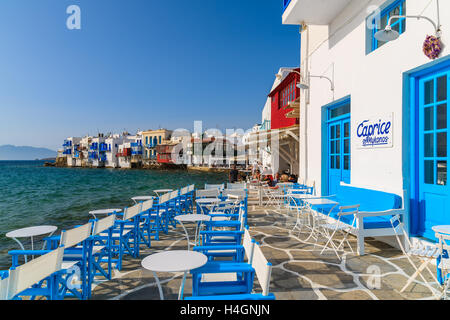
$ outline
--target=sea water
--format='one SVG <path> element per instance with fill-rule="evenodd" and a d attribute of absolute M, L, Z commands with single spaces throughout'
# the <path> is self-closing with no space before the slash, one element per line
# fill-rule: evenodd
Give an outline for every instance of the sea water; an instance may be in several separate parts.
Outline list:
<path fill-rule="evenodd" d="M 174 170 L 161 171 L 153 170 L 99 169 L 44 167 L 44 161 L 0 161 L 0 270 L 9 269 L 12 260 L 8 254 L 9 250 L 20 249 L 19 245 L 13 240 L 6 237 L 7 232 L 20 228 L 42 225 L 53 225 L 58 227 L 57 234 L 62 230 L 71 228 L 76 225 L 87 223 L 92 216 L 87 213 L 92 210 L 110 208 L 122 208 L 133 205 L 132 196 L 155 195 L 151 190 L 168 188 L 174 190 L 190 184 L 195 184 L 197 188 L 204 188 L 204 183 L 224 183 L 227 179 L 227 175 L 223 173 L 215 173 Z M 30 239 L 20 239 L 28 250 L 30 243 Z"/>

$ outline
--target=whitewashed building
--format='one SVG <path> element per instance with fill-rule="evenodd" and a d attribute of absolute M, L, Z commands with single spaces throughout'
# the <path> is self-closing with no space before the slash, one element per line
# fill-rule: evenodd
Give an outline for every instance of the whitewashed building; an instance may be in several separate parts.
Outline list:
<path fill-rule="evenodd" d="M 314 180 L 319 195 L 333 194 L 337 184 L 342 181 L 353 185 L 392 192 L 401 195 L 406 192 L 405 204 L 409 216 L 405 219 L 410 235 L 434 239 L 433 225 L 450 224 L 450 190 L 447 177 L 448 173 L 449 138 L 447 133 L 450 119 L 448 111 L 450 64 L 450 1 L 424 0 L 337 0 L 329 1 L 307 0 L 284 0 L 283 24 L 301 26 L 301 68 L 303 88 L 300 103 L 300 175 L 302 179 Z M 427 35 L 435 36 L 437 28 L 443 31 L 440 39 L 446 46 L 434 61 L 424 54 L 422 46 Z M 384 30 L 390 20 L 391 29 L 399 33 L 399 38 L 384 43 L 375 37 L 375 33 Z M 417 18 L 395 18 L 404 15 L 421 17 Z"/>
<path fill-rule="evenodd" d="M 63 155 L 65 155 L 67 160 L 67 165 L 68 167 L 72 167 L 76 166 L 76 160 L 77 156 L 78 146 L 81 140 L 81 138 L 77 137 L 69 137 L 64 141 L 63 148 Z"/>

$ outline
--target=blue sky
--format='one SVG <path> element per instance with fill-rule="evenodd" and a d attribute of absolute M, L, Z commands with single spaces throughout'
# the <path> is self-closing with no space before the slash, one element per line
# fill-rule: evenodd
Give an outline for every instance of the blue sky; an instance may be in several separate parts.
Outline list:
<path fill-rule="evenodd" d="M 281 25 L 282 0 L 1 0 L 0 5 L 0 144 L 26 145 L 58 149 L 65 137 L 89 134 L 155 129 L 159 127 L 193 129 L 193 121 L 202 120 L 205 128 L 248 128 L 260 122 L 262 108 L 279 66 L 298 66 L 300 44 L 298 27 Z M 81 7 L 81 30 L 68 30 L 66 26 L 66 8 L 73 3 Z"/>

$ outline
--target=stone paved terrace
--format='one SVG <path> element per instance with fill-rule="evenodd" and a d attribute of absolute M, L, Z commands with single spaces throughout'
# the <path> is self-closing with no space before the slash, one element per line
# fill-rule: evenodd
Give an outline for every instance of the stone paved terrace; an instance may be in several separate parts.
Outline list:
<path fill-rule="evenodd" d="M 323 244 L 319 241 L 317 246 L 305 240 L 309 235 L 290 232 L 295 222 L 293 212 L 267 207 L 249 206 L 248 222 L 252 236 L 261 244 L 265 256 L 273 265 L 270 292 L 273 292 L 278 300 L 315 300 L 319 299 L 342 300 L 372 300 L 434 299 L 430 290 L 419 281 L 414 282 L 403 293 L 399 292 L 406 282 L 408 278 L 414 271 L 406 258 L 402 256 L 401 251 L 379 241 L 372 239 L 366 241 L 366 256 L 359 256 L 349 253 L 340 261 L 332 250 L 325 251 L 321 256 L 320 252 Z M 94 287 L 92 299 L 159 300 L 159 293 L 152 273 L 142 268 L 139 262 L 148 255 L 163 250 L 186 250 L 187 244 L 182 228 L 178 227 L 169 231 L 168 235 L 160 234 L 160 241 L 153 241 L 151 249 L 142 247 L 140 259 L 134 259 L 126 255 L 121 272 L 115 271 L 113 280 L 100 283 Z M 165 299 L 177 299 L 183 273 L 157 273 L 162 283 Z M 185 296 L 191 295 L 191 279 L 189 275 L 186 281 Z M 378 268 L 381 272 L 381 281 L 377 282 L 370 271 Z M 425 272 L 424 275 L 434 288 L 438 289 L 437 284 L 432 282 L 432 277 Z M 356 237 L 348 236 L 354 251 L 356 247 Z M 378 284 L 377 289 L 368 289 Z M 259 289 L 255 279 L 255 288 Z M 193 230 L 187 230 L 193 235 Z M 434 272 L 435 266 L 430 268 Z"/>

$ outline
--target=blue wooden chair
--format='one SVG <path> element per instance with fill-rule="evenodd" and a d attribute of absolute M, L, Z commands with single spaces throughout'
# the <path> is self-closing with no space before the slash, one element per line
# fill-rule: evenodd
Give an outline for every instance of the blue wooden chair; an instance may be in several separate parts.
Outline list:
<path fill-rule="evenodd" d="M 92 254 L 91 235 L 93 222 L 90 222 L 84 225 L 78 226 L 68 231 L 63 230 L 60 236 L 53 236 L 45 239 L 47 250 L 13 250 L 8 252 L 12 258 L 12 268 L 19 267 L 19 257 L 26 255 L 44 255 L 61 247 L 65 248 L 61 268 L 58 272 L 57 283 L 57 295 L 61 297 L 73 297 L 84 300 L 88 299 L 89 293 L 89 265 Z M 59 240 L 59 245 L 55 245 Z"/>
<path fill-rule="evenodd" d="M 154 218 L 152 214 L 154 200 L 152 199 L 142 203 L 139 226 L 139 244 L 143 244 L 150 248 L 151 246 L 151 240 L 152 236 L 156 238 L 157 237 L 156 232 L 157 231 L 154 227 Z"/>
<path fill-rule="evenodd" d="M 64 248 L 61 247 L 40 256 L 22 265 L 10 268 L 7 277 L 0 280 L 0 300 L 20 300 L 24 297 L 29 297 L 32 301 L 37 297 L 44 297 L 49 300 L 58 300 L 62 297 L 57 295 L 58 291 L 57 273 L 61 270 Z"/>
<path fill-rule="evenodd" d="M 200 290 L 197 283 L 193 282 L 193 297 L 185 297 L 185 300 L 275 300 L 275 296 L 269 292 L 272 266 L 266 259 L 259 245 L 253 247 L 252 261 L 247 264 L 252 267 L 256 275 L 262 291 L 257 293 L 253 289 L 253 280 L 250 286 L 250 290 L 233 281 L 225 281 L 221 283 L 213 282 L 206 286 L 207 290 Z M 222 268 L 216 266 L 215 271 L 228 271 L 236 272 L 237 270 L 242 271 L 242 263 L 240 267 L 234 264 L 221 264 Z M 202 268 L 192 270 L 197 273 L 196 275 L 196 281 L 199 276 L 198 274 L 202 272 Z M 211 292 L 211 294 L 204 295 L 203 292 Z M 243 291 L 245 292 L 231 293 L 233 291 Z"/>
<path fill-rule="evenodd" d="M 139 257 L 139 229 L 141 220 L 140 213 L 141 215 L 142 202 L 131 207 L 125 209 L 121 220 L 116 220 L 114 227 L 112 230 L 112 243 L 111 247 L 113 256 L 112 261 L 117 269 L 121 271 L 122 265 L 123 255 L 128 254 L 135 258 Z"/>
<path fill-rule="evenodd" d="M 113 241 L 112 232 L 115 224 L 116 216 L 117 215 L 113 214 L 99 220 L 98 219 L 94 220 L 94 224 L 92 229 L 91 242 L 92 249 L 90 250 L 91 254 L 89 258 L 88 281 L 88 298 L 90 298 L 92 285 L 95 277 L 98 276 L 106 278 L 107 280 L 111 280 L 112 276 L 112 270 L 113 254 L 112 245 Z M 106 271 L 102 266 L 103 263 L 107 265 Z"/>

